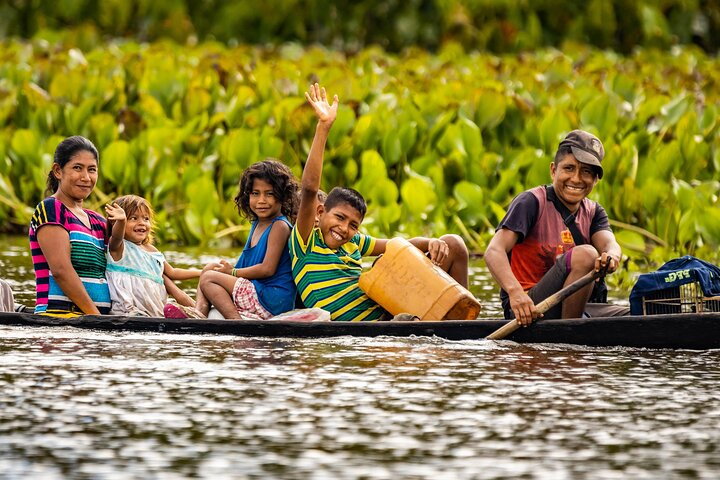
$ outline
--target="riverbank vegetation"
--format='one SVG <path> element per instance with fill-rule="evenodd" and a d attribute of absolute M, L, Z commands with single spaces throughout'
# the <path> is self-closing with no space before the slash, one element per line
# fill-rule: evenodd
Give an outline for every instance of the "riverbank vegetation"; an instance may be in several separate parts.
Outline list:
<path fill-rule="evenodd" d="M 146 196 L 157 211 L 159 241 L 201 244 L 244 240 L 248 226 L 239 219 L 232 202 L 241 170 L 251 163 L 269 156 L 279 158 L 299 175 L 313 134 L 312 115 L 302 96 L 310 82 L 319 81 L 342 99 L 339 115 L 328 145 L 324 188 L 347 184 L 365 193 L 370 205 L 364 228 L 375 235 L 436 235 L 450 231 L 462 234 L 473 251 L 481 253 L 510 201 L 519 191 L 549 181 L 549 162 L 562 135 L 575 127 L 595 132 L 606 144 L 605 175 L 591 196 L 605 206 L 630 264 L 648 259 L 655 264 L 681 254 L 695 254 L 711 261 L 720 259 L 720 120 L 720 61 L 697 46 L 636 47 L 626 55 L 565 40 L 561 45 L 517 53 L 479 53 L 459 41 L 446 41 L 434 51 L 410 47 L 393 54 L 375 45 L 343 51 L 290 43 L 256 46 L 158 40 L 147 44 L 123 38 L 99 42 L 92 27 L 45 33 L 32 40 L 5 39 L 0 46 L 0 218 L 7 231 L 26 231 L 32 207 L 41 199 L 55 146 L 65 136 L 79 134 L 92 139 L 101 152 L 100 182 L 88 206 L 97 209 L 114 196 L 129 193 Z"/>
<path fill-rule="evenodd" d="M 180 43 L 216 41 L 226 44 L 278 44 L 288 42 L 323 45 L 336 50 L 357 52 L 370 45 L 377 45 L 390 52 L 399 52 L 410 47 L 436 51 L 449 41 L 458 44 L 468 51 L 477 50 L 499 53 L 515 52 L 562 46 L 568 40 L 628 54 L 637 47 L 666 49 L 677 44 L 693 44 L 709 52 L 717 52 L 720 42 L 720 4 L 715 0 L 590 0 L 586 2 L 554 1 L 476 0 L 265 0 L 261 2 L 212 0 L 10 0 L 0 4 L 0 36 L 40 39 L 57 30 L 78 30 L 78 47 L 84 50 L 92 48 L 106 38 L 127 38 L 145 42 L 167 39 Z"/>

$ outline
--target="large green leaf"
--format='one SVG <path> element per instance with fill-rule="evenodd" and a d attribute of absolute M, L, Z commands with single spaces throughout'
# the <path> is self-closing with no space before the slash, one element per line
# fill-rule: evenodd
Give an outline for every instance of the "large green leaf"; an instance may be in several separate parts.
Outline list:
<path fill-rule="evenodd" d="M 704 136 L 709 136 L 718 123 L 718 107 L 714 105 L 706 105 L 702 115 L 699 120 L 699 126 Z"/>
<path fill-rule="evenodd" d="M 486 216 L 487 205 L 485 204 L 483 191 L 481 187 L 470 182 L 462 181 L 456 184 L 454 188 L 454 196 L 458 201 L 458 209 L 463 220 L 470 222 L 473 226 L 479 224 Z"/>
<path fill-rule="evenodd" d="M 497 126 L 504 119 L 506 111 L 506 96 L 499 92 L 489 90 L 485 90 L 481 96 L 478 102 L 475 118 L 477 125 L 480 129 L 491 129 Z"/>
<path fill-rule="evenodd" d="M 661 113 L 665 116 L 664 125 L 666 128 L 674 126 L 687 111 L 691 107 L 692 98 L 685 94 L 681 94 L 665 105 L 661 109 Z"/>
<path fill-rule="evenodd" d="M 258 147 L 258 159 L 270 158 L 274 158 L 278 159 L 281 158 L 284 146 L 283 141 L 275 135 L 274 129 L 266 128 L 261 132 Z"/>
<path fill-rule="evenodd" d="M 13 135 L 10 146 L 12 150 L 16 155 L 20 161 L 30 164 L 38 164 L 40 155 L 38 148 L 40 141 L 36 132 L 28 129 L 17 129 Z"/>
<path fill-rule="evenodd" d="M 353 110 L 343 104 L 341 104 L 338 109 L 337 117 L 335 121 L 328 137 L 328 143 L 330 146 L 334 146 L 340 143 L 341 139 L 347 135 L 353 128 L 355 124 L 355 116 Z M 328 100 L 332 102 L 332 99 Z"/>
<path fill-rule="evenodd" d="M 118 131 L 117 124 L 114 117 L 107 113 L 100 113 L 92 116 L 89 121 L 91 135 L 97 148 L 101 151 L 118 137 Z"/>
<path fill-rule="evenodd" d="M 643 254 L 646 250 L 646 243 L 643 236 L 636 232 L 628 230 L 614 231 L 616 239 L 621 246 L 625 254 L 629 254 L 628 250 L 637 254 Z"/>
<path fill-rule="evenodd" d="M 378 141 L 379 136 L 378 129 L 375 124 L 376 120 L 374 114 L 367 114 L 360 117 L 356 123 L 353 132 L 353 138 L 360 151 L 374 149 L 379 148 Z"/>
<path fill-rule="evenodd" d="M 244 169 L 259 159 L 259 145 L 257 132 L 249 129 L 242 128 L 233 130 L 228 135 L 225 140 L 226 144 L 226 153 L 228 161 Z"/>
<path fill-rule="evenodd" d="M 559 143 L 567 132 L 573 129 L 566 113 L 562 110 L 553 108 L 542 117 L 539 128 L 541 145 L 546 152 L 555 152 Z"/>
<path fill-rule="evenodd" d="M 470 208 L 481 208 L 483 204 L 483 199 L 484 197 L 482 188 L 479 186 L 470 182 L 462 181 L 456 184 L 454 188 L 454 196 L 459 202 L 459 209 Z"/>
<path fill-rule="evenodd" d="M 463 132 L 458 124 L 449 124 L 446 128 L 437 143 L 436 147 L 441 154 L 445 156 L 449 156 L 456 152 L 464 157 L 468 156 L 463 139 Z"/>
<path fill-rule="evenodd" d="M 480 158 L 483 152 L 483 144 L 480 129 L 475 123 L 465 118 L 460 118 L 457 122 L 461 133 L 463 148 L 467 156 L 470 161 L 475 161 Z"/>
<path fill-rule="evenodd" d="M 375 211 L 375 215 L 377 222 L 382 227 L 384 231 L 390 231 L 394 223 L 401 219 L 402 210 L 399 204 L 395 203 L 389 204 L 379 208 Z"/>
<path fill-rule="evenodd" d="M 616 107 L 609 96 L 605 95 L 599 95 L 592 100 L 581 110 L 580 117 L 583 128 L 587 130 L 591 130 L 590 126 L 596 127 L 599 138 L 607 138 L 612 136 L 617 127 L 618 117 L 618 112 Z"/>
<path fill-rule="evenodd" d="M 399 194 L 397 185 L 389 179 L 384 179 L 374 188 L 372 197 L 380 206 L 385 207 L 398 204 L 398 196 Z"/>
<path fill-rule="evenodd" d="M 701 234 L 704 241 L 713 248 L 717 249 L 720 245 L 720 208 L 716 206 L 709 206 L 701 210 L 702 213 L 697 217 L 697 224 L 699 233 Z"/>
<path fill-rule="evenodd" d="M 382 153 L 387 165 L 390 166 L 397 164 L 400 159 L 402 152 L 401 140 L 397 132 L 392 130 L 387 130 L 382 141 Z"/>
<path fill-rule="evenodd" d="M 397 133 L 400 143 L 400 147 L 403 154 L 407 155 L 411 149 L 415 144 L 417 140 L 418 134 L 418 130 L 417 123 L 413 121 L 408 121 L 400 125 Z"/>
<path fill-rule="evenodd" d="M 434 208 L 437 198 L 432 182 L 428 179 L 417 175 L 414 175 L 403 182 L 400 190 L 403 206 L 414 216 L 419 218 L 423 217 L 426 213 Z"/>
<path fill-rule="evenodd" d="M 125 179 L 126 173 L 131 170 L 135 163 L 132 156 L 129 143 L 123 140 L 119 140 L 109 144 L 102 153 L 101 168 L 102 175 L 113 182 L 117 185 L 122 185 Z"/>

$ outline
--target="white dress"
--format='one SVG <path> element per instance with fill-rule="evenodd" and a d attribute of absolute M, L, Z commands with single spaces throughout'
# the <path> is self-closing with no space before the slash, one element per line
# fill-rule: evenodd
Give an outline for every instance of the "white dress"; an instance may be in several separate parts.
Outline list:
<path fill-rule="evenodd" d="M 160 252 L 148 252 L 141 247 L 124 239 L 124 246 L 123 257 L 116 262 L 108 252 L 106 276 L 109 286 L 112 303 L 111 314 L 118 315 L 131 315 L 157 317 L 163 317 L 163 309 L 167 299 L 167 293 L 162 277 L 165 259 L 164 255 Z"/>

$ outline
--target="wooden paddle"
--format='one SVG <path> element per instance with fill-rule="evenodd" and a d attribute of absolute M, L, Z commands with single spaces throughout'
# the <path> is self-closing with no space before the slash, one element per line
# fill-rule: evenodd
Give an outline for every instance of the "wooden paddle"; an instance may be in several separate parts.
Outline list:
<path fill-rule="evenodd" d="M 544 300 L 535 306 L 535 310 L 539 313 L 544 313 L 596 279 L 604 275 L 606 269 L 602 269 L 598 272 L 592 271 L 557 292 Z M 521 326 L 515 318 L 486 337 L 486 339 L 497 340 L 502 339 L 519 328 Z"/>

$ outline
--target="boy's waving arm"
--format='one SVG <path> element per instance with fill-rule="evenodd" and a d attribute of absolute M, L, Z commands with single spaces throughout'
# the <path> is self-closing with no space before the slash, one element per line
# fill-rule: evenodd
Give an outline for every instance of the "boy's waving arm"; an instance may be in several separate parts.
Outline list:
<path fill-rule="evenodd" d="M 330 129 L 337 115 L 338 105 L 338 95 L 334 96 L 332 105 L 328 101 L 325 89 L 316 84 L 310 86 L 310 92 L 305 92 L 305 96 L 308 102 L 313 108 L 318 119 L 317 125 L 312 145 L 302 174 L 300 194 L 300 203 L 296 226 L 300 235 L 304 241 L 308 240 L 315 224 L 317 193 L 321 184 L 324 150 Z"/>

